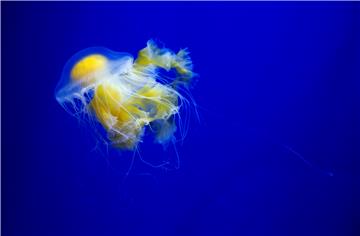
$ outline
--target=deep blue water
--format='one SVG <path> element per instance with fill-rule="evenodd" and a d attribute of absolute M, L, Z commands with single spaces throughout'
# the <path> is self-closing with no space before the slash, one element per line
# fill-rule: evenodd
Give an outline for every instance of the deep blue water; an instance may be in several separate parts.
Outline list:
<path fill-rule="evenodd" d="M 2 235 L 6 236 L 147 235 L 360 235 L 359 192 L 359 79 L 360 5 L 356 3 L 116 3 L 2 3 Z M 151 38 L 161 40 L 169 48 L 176 50 L 187 47 L 191 53 L 196 72 L 200 75 L 192 93 L 199 106 L 200 122 L 193 117 L 188 135 L 183 144 L 178 146 L 181 162 L 180 170 L 166 170 L 147 166 L 137 160 L 128 178 L 124 181 L 124 172 L 129 164 L 129 154 L 115 155 L 112 151 L 106 158 L 93 150 L 95 143 L 90 134 L 62 109 L 54 99 L 54 90 L 66 61 L 77 51 L 92 46 L 104 46 L 114 50 L 135 54 Z M 162 152 L 150 139 L 141 145 L 143 158 L 156 162 Z M 166 152 L 169 158 L 175 153 Z"/>

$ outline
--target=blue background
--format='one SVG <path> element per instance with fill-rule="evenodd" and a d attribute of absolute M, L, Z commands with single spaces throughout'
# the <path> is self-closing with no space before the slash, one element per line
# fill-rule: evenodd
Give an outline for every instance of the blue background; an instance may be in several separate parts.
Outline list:
<path fill-rule="evenodd" d="M 360 235 L 359 200 L 359 42 L 359 3 L 134 3 L 2 3 L 2 235 L 51 235 L 274 235 Z M 177 170 L 166 170 L 147 167 L 137 159 L 128 179 L 123 178 L 131 156 L 110 154 L 105 158 L 92 150 L 96 144 L 90 134 L 62 109 L 54 100 L 54 90 L 66 61 L 76 52 L 89 46 L 104 46 L 114 50 L 135 54 L 151 38 L 159 39 L 173 50 L 189 47 L 199 80 L 192 92 L 198 104 L 201 121 L 192 120 L 190 131 L 184 143 L 177 147 L 181 157 L 181 168 Z M 156 162 L 161 150 L 149 140 L 141 145 L 142 154 L 145 159 Z"/>

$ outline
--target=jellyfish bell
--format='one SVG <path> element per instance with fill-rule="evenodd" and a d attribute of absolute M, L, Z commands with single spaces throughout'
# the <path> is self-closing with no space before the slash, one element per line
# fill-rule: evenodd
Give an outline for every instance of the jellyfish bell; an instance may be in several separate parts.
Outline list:
<path fill-rule="evenodd" d="M 60 80 L 55 89 L 55 96 L 57 101 L 61 103 L 72 98 L 72 96 L 77 95 L 92 89 L 96 86 L 96 83 L 100 83 L 102 79 L 107 78 L 106 74 L 109 74 L 112 70 L 116 70 L 121 73 L 129 69 L 133 61 L 133 57 L 127 53 L 121 53 L 115 52 L 103 47 L 92 47 L 80 51 L 70 58 L 64 67 Z"/>
<path fill-rule="evenodd" d="M 93 128 L 99 128 L 105 131 L 106 135 L 105 139 L 114 147 L 121 150 L 134 150 L 141 141 L 147 127 L 154 135 L 155 142 L 165 144 L 173 139 L 178 125 L 181 131 L 183 124 L 180 114 L 180 108 L 186 109 L 190 104 L 194 104 L 186 98 L 189 94 L 188 92 L 182 93 L 180 86 L 191 84 L 191 78 L 195 75 L 192 71 L 192 64 L 187 50 L 180 50 L 177 54 L 166 48 L 160 48 L 154 41 L 150 40 L 145 48 L 140 50 L 136 59 L 127 53 L 120 53 L 99 47 L 86 49 L 76 54 L 66 63 L 59 83 L 56 88 L 55 95 L 56 99 L 70 114 L 87 123 Z M 171 78 L 161 73 L 159 68 L 167 72 L 175 70 L 175 76 Z"/>

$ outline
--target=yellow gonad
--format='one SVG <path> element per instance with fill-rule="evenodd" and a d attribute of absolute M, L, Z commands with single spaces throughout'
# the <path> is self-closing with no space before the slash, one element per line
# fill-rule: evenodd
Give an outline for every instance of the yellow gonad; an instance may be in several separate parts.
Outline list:
<path fill-rule="evenodd" d="M 140 51 L 135 61 L 130 54 L 113 52 L 105 48 L 91 48 L 83 50 L 71 58 L 65 67 L 60 81 L 56 89 L 55 95 L 58 102 L 69 112 L 76 117 L 83 120 L 92 127 L 99 127 L 106 132 L 106 136 L 101 140 L 107 140 L 116 148 L 133 150 L 142 139 L 146 126 L 153 132 L 158 143 L 165 143 L 172 139 L 176 130 L 176 124 L 183 126 L 185 122 L 180 119 L 180 106 L 186 111 L 189 105 L 194 104 L 192 100 L 187 99 L 189 95 L 187 89 L 195 74 L 192 71 L 192 64 L 186 50 L 180 50 L 177 54 L 166 48 L 160 48 L 154 41 L 150 40 L 145 48 Z M 186 128 L 181 130 L 183 136 L 186 131 Z M 95 132 L 99 135 L 104 132 Z M 185 91 L 184 95 L 179 91 Z"/>

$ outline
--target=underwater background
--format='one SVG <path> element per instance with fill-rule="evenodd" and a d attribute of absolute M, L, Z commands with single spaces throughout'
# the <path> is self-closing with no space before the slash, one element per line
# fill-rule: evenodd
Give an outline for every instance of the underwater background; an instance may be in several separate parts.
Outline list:
<path fill-rule="evenodd" d="M 359 192 L 359 106 L 360 4 L 353 2 L 342 3 L 298 2 L 182 2 L 103 2 L 73 2 L 39 3 L 2 2 L 2 105 L 2 235 L 27 236 L 94 235 L 98 236 L 133 235 L 360 235 Z M 66 61 L 75 53 L 90 46 L 103 46 L 112 50 L 136 54 L 151 38 L 159 40 L 172 50 L 188 47 L 198 78 L 191 92 L 199 107 L 200 121 L 193 115 L 186 140 L 177 146 L 180 157 L 180 168 L 176 170 L 149 167 L 136 158 L 129 175 L 124 178 L 132 157 L 130 153 L 119 154 L 112 151 L 105 155 L 96 150 L 95 141 L 89 132 L 59 106 L 53 95 Z M 141 156 L 152 163 L 175 155 L 146 138 L 140 146 Z"/>

